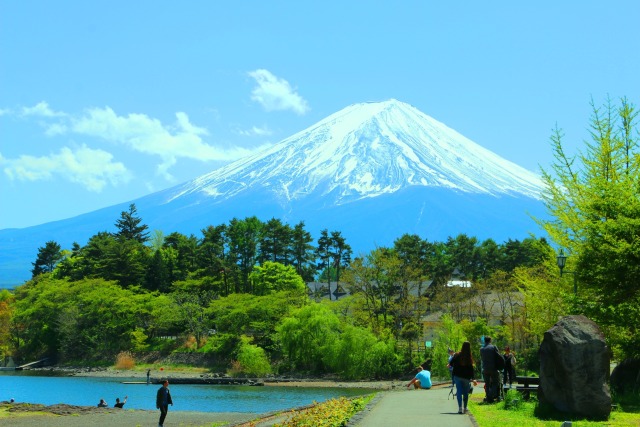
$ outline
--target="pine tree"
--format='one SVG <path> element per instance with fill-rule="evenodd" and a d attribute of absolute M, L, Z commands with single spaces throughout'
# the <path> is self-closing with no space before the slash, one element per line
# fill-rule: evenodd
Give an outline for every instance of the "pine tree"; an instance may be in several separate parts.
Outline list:
<path fill-rule="evenodd" d="M 136 205 L 132 203 L 129 207 L 129 211 L 125 211 L 121 212 L 121 217 L 116 222 L 115 226 L 117 227 L 118 231 L 115 235 L 117 237 L 121 237 L 127 240 L 135 240 L 141 243 L 144 243 L 149 240 L 148 226 L 144 224 L 141 225 L 142 219 L 136 215 L 138 215 Z"/>
<path fill-rule="evenodd" d="M 39 247 L 36 261 L 32 263 L 33 267 L 32 272 L 32 277 L 36 277 L 40 274 L 45 273 L 52 272 L 56 266 L 63 258 L 61 247 L 56 241 L 47 241 L 44 247 Z"/>

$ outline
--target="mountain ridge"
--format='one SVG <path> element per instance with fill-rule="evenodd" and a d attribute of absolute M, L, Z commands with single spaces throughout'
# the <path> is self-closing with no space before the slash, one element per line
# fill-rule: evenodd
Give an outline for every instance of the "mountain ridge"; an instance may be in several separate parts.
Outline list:
<path fill-rule="evenodd" d="M 404 233 L 415 234 L 431 240 L 440 240 L 463 233 L 482 239 L 523 238 L 540 231 L 530 215 L 540 217 L 545 215 L 540 196 L 542 185 L 538 176 L 482 147 L 413 107 L 395 99 L 383 102 L 353 104 L 260 152 L 236 161 L 182 184 L 133 200 L 67 219 L 21 229 L 0 229 L 0 286 L 13 286 L 30 277 L 31 262 L 35 260 L 37 249 L 52 239 L 66 249 L 75 241 L 82 245 L 93 235 L 101 231 L 115 231 L 114 222 L 130 203 L 135 203 L 141 218 L 152 229 L 200 236 L 200 231 L 208 226 L 226 223 L 233 218 L 256 216 L 264 222 L 274 217 L 293 225 L 303 220 L 315 239 L 323 228 L 341 231 L 356 254 L 381 246 L 390 245 Z"/>
<path fill-rule="evenodd" d="M 395 191 L 408 185 L 440 186 L 467 191 L 493 194 L 516 193 L 538 198 L 543 185 L 537 175 L 498 156 L 409 105 L 395 100 L 379 103 L 362 103 L 349 106 L 261 152 L 222 167 L 183 185 L 174 198 L 199 190 L 214 198 L 227 199 L 246 189 L 246 182 L 250 180 L 253 186 L 269 182 L 271 186 L 278 184 L 283 190 L 270 189 L 284 200 L 296 199 L 324 184 L 327 188 L 326 193 L 338 188 L 335 202 L 340 203 L 364 197 L 375 197 L 381 194 Z M 381 179 L 375 173 L 376 164 L 371 165 L 371 159 L 381 162 L 395 162 L 386 171 L 392 174 Z M 384 159 L 375 151 L 382 151 L 391 158 Z M 476 165 L 476 159 L 484 159 L 485 165 Z M 331 180 L 328 173 L 333 173 L 336 179 Z M 487 175 L 494 181 L 489 186 Z"/>

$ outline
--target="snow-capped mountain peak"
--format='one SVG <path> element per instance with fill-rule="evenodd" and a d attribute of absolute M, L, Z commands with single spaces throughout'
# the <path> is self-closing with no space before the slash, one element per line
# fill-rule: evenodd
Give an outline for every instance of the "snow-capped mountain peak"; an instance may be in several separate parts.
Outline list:
<path fill-rule="evenodd" d="M 354 104 L 335 113 L 306 129 L 285 139 L 264 151 L 237 161 L 176 188 L 171 200 L 187 194 L 202 193 L 221 202 L 249 190 L 266 191 L 282 203 L 303 199 L 312 195 L 322 197 L 325 203 L 343 204 L 354 200 L 375 197 L 413 186 L 442 187 L 462 192 L 495 195 L 522 195 L 538 199 L 542 184 L 538 176 L 494 154 L 408 104 L 392 99 L 387 101 Z"/>

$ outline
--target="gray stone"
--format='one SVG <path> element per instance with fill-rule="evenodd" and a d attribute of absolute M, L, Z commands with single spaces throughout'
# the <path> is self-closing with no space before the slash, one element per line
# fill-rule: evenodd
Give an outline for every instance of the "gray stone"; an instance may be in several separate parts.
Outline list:
<path fill-rule="evenodd" d="M 620 394 L 637 393 L 640 389 L 640 359 L 625 359 L 614 368 L 610 379 L 611 389 L 616 393 Z"/>
<path fill-rule="evenodd" d="M 611 411 L 611 397 L 608 385 L 610 353 L 606 345 L 604 337 L 599 327 L 592 321 L 581 315 L 564 317 L 545 333 L 539 352 L 540 362 L 540 385 L 542 392 L 539 399 L 552 405 L 560 411 L 595 419 L 607 419 Z"/>

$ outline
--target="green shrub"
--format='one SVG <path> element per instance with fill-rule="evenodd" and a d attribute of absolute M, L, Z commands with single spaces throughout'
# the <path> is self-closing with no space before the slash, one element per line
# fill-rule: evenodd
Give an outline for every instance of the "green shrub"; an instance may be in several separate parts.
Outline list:
<path fill-rule="evenodd" d="M 231 376 L 236 376 L 242 374 L 253 376 L 263 376 L 271 373 L 272 372 L 269 360 L 264 349 L 261 348 L 251 343 L 251 338 L 242 335 L 240 345 L 237 354 L 237 359 L 232 364 L 232 368 L 230 372 Z"/>

